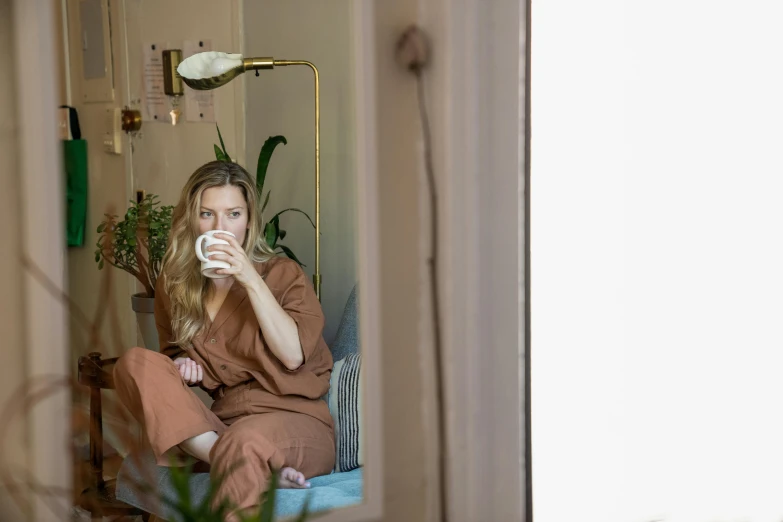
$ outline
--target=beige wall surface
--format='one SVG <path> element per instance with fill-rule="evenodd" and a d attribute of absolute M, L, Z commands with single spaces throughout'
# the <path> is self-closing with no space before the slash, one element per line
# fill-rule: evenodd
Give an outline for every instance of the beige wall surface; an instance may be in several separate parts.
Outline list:
<path fill-rule="evenodd" d="M 321 245 L 322 303 L 326 319 L 324 338 L 330 343 L 337 329 L 347 297 L 356 282 L 356 221 L 355 106 L 353 56 L 352 0 L 330 0 L 322 3 L 309 0 L 290 0 L 285 2 L 251 0 L 244 3 L 245 56 L 271 56 L 276 59 L 307 60 L 315 63 L 320 75 L 321 155 Z M 247 167 L 252 173 L 256 170 L 258 153 L 268 136 L 284 135 L 289 142 L 276 148 L 265 183 L 265 191 L 272 191 L 265 218 L 269 218 L 279 211 L 291 207 L 301 208 L 315 220 L 314 189 L 314 84 L 312 71 L 306 66 L 289 66 L 261 72 L 259 78 L 252 74 L 245 74 Z M 315 271 L 314 229 L 303 215 L 288 212 L 282 217 L 281 226 L 289 233 L 282 243 L 290 247 L 306 266 L 304 270 L 311 276 Z"/>
<path fill-rule="evenodd" d="M 163 2 L 156 0 L 124 1 L 127 32 L 128 57 L 127 61 L 129 100 L 143 100 L 142 52 L 143 46 L 162 41 L 169 48 L 181 48 L 185 40 L 211 40 L 213 50 L 231 49 L 239 45 L 238 0 L 179 0 Z M 134 140 L 131 166 L 133 190 L 142 189 L 159 195 L 163 204 L 176 204 L 182 188 L 189 177 L 200 165 L 215 159 L 213 144 L 219 143 L 215 123 L 187 122 L 184 113 L 177 125 L 148 121 L 144 123 L 141 136 Z M 234 158 L 243 159 L 239 134 L 245 129 L 241 112 L 241 83 L 236 81 L 213 92 L 216 118 L 227 148 Z"/>

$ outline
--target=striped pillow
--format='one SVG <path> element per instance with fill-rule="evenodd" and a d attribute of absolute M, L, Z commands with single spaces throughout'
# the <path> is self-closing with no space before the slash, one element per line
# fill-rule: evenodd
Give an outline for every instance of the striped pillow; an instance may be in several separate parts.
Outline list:
<path fill-rule="evenodd" d="M 344 472 L 353 470 L 363 465 L 363 449 L 360 434 L 360 428 L 363 422 L 362 394 L 360 390 L 360 374 L 361 358 L 360 354 L 350 354 L 335 363 L 331 377 L 328 401 L 329 409 L 334 421 L 336 449 L 335 472 Z"/>

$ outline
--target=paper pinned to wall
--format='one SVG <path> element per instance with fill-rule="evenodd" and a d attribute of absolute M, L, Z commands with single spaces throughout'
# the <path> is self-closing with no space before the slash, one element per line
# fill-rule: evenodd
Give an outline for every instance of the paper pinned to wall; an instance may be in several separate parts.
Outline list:
<path fill-rule="evenodd" d="M 185 94 L 186 104 L 185 111 L 186 121 L 191 122 L 207 122 L 212 123 L 216 122 L 214 102 L 214 90 L 203 91 L 195 90 L 185 86 Z M 201 40 L 188 40 L 184 42 L 183 49 L 183 60 L 195 54 L 212 50 L 212 44 L 211 40 L 203 39 Z"/>
<path fill-rule="evenodd" d="M 142 106 L 143 110 L 143 121 L 150 122 L 170 123 L 169 104 L 164 91 L 164 84 L 162 52 L 165 47 L 164 43 L 150 43 L 144 44 L 143 53 L 143 72 L 142 76 L 144 85 Z"/>

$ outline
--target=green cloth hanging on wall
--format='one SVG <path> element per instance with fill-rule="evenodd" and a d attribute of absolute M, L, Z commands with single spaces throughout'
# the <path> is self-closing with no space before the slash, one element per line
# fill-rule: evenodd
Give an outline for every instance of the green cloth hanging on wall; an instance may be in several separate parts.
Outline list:
<path fill-rule="evenodd" d="M 62 140 L 63 148 L 64 169 L 66 176 L 67 213 L 66 225 L 67 246 L 83 246 L 86 222 L 88 187 L 88 168 L 87 145 L 86 141 L 81 139 Z"/>

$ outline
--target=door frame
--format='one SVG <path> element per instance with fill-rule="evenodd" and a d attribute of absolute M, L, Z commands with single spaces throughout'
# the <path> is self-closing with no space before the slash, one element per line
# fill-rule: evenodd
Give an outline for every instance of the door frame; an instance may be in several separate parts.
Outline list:
<path fill-rule="evenodd" d="M 436 0 L 420 6 L 421 24 L 431 35 L 434 61 L 428 73 L 427 93 L 431 107 L 434 162 L 440 185 L 441 282 L 448 473 L 446 479 L 449 522 L 483 520 L 532 520 L 529 428 L 530 314 L 529 252 L 530 98 L 529 86 L 530 0 Z"/>
<path fill-rule="evenodd" d="M 37 267 L 38 276 L 29 269 L 24 269 L 23 300 L 25 369 L 24 376 L 28 394 L 50 388 L 44 399 L 34 404 L 25 416 L 28 435 L 28 471 L 30 479 L 60 492 L 63 498 L 45 499 L 40 495 L 32 495 L 30 521 L 60 521 L 69 515 L 72 503 L 72 463 L 70 453 L 62 450 L 69 446 L 71 432 L 71 393 L 68 385 L 50 386 L 58 380 L 67 381 L 70 377 L 66 308 L 59 295 L 55 295 L 43 280 L 47 279 L 56 292 L 65 292 L 66 251 L 64 228 L 64 213 L 62 163 L 56 124 L 57 84 L 53 79 L 59 69 L 55 50 L 62 44 L 56 40 L 54 9 L 61 4 L 47 0 L 13 0 L 16 65 L 18 133 L 19 147 L 18 177 L 20 181 L 20 222 L 22 241 L 22 261 Z"/>

